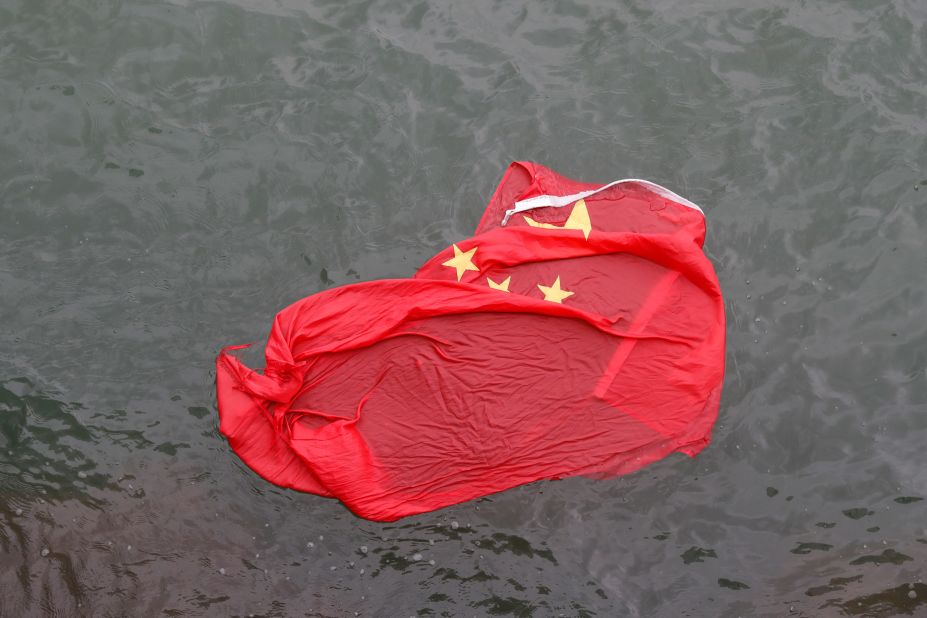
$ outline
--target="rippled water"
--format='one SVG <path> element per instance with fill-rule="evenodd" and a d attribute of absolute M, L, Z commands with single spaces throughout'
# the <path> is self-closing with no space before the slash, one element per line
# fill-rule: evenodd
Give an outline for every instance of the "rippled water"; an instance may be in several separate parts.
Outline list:
<path fill-rule="evenodd" d="M 289 616 L 752 616 L 927 615 L 927 269 L 927 49 L 927 3 L 914 1 L 670 0 L 607 2 L 347 2 L 339 0 L 121 1 L 0 0 L 0 613 L 4 616 L 240 615 Z M 539 483 L 390 525 L 359 520 L 334 501 L 282 490 L 260 480 L 237 460 L 217 431 L 212 360 L 221 346 L 264 338 L 275 311 L 306 294 L 357 280 L 409 276 L 429 255 L 471 233 L 502 171 L 511 159 L 532 159 L 580 180 L 649 177 L 700 203 L 708 213 L 708 245 L 728 302 L 728 373 L 714 444 L 694 461 L 678 455 L 622 480 Z"/>

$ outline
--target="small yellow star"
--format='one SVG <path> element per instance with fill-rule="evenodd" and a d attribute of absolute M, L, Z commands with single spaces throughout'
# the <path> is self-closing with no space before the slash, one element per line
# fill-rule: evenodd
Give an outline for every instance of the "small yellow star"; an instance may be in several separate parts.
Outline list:
<path fill-rule="evenodd" d="M 541 223 L 526 215 L 523 215 L 525 221 L 529 226 L 546 229 L 556 229 L 577 230 L 582 231 L 586 240 L 588 240 L 592 227 L 587 207 L 585 201 L 582 199 L 576 202 L 566 222 L 562 225 L 556 225 L 545 223 Z"/>
<path fill-rule="evenodd" d="M 490 288 L 497 290 L 500 290 L 505 292 L 509 292 L 509 286 L 511 279 L 511 275 L 504 280 L 500 283 L 495 282 L 492 278 L 487 277 L 487 282 Z"/>
<path fill-rule="evenodd" d="M 461 251 L 455 243 L 453 247 L 455 256 L 441 265 L 455 268 L 458 281 L 460 281 L 465 271 L 480 271 L 474 264 L 472 258 L 477 250 L 477 246 L 465 252 Z"/>
<path fill-rule="evenodd" d="M 545 286 L 538 284 L 537 286 L 544 295 L 544 300 L 561 304 L 564 299 L 574 294 L 574 292 L 563 290 L 560 283 L 560 278 L 559 275 L 551 286 Z"/>

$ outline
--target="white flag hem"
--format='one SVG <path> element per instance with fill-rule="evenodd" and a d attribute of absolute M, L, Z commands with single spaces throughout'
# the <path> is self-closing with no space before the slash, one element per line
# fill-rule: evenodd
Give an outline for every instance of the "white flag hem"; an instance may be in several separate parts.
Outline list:
<path fill-rule="evenodd" d="M 674 192 L 660 185 L 646 180 L 630 178 L 613 181 L 596 189 L 563 196 L 542 195 L 515 202 L 515 207 L 507 210 L 501 224 L 505 226 L 511 216 L 518 213 L 545 207 L 563 207 L 585 198 L 604 191 L 622 183 L 638 183 L 644 185 L 663 197 L 698 211 L 704 218 L 704 212 L 699 206 Z"/>

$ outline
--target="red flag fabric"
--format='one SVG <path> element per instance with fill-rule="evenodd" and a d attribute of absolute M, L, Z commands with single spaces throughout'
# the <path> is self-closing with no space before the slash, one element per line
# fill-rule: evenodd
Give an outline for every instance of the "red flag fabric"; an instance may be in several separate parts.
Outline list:
<path fill-rule="evenodd" d="M 717 411 L 723 367 L 724 319 L 722 299 L 712 267 L 701 251 L 705 223 L 699 208 L 664 189 L 635 180 L 606 187 L 573 182 L 535 164 L 512 165 L 495 193 L 475 236 L 455 244 L 425 264 L 414 279 L 378 281 L 335 288 L 298 301 L 278 314 L 268 341 L 264 374 L 248 369 L 227 348 L 216 361 L 220 428 L 238 455 L 254 470 L 275 484 L 340 499 L 359 516 L 386 521 L 446 506 L 536 480 L 578 475 L 605 476 L 628 473 L 677 450 L 693 455 L 706 446 Z"/>
<path fill-rule="evenodd" d="M 596 393 L 627 413 L 672 435 L 688 429 L 702 436 L 679 449 L 692 456 L 705 446 L 717 413 L 724 362 L 724 323 L 723 301 L 713 269 L 702 251 L 705 234 L 705 216 L 698 206 L 663 187 L 635 178 L 601 185 L 573 181 L 533 162 L 515 162 L 510 166 L 488 206 L 474 236 L 443 251 L 420 268 L 416 277 L 457 280 L 578 307 L 626 324 L 627 333 L 650 332 L 699 340 L 684 346 L 669 340 L 626 337 L 616 350 L 609 370 L 596 387 Z M 460 270 L 448 267 L 473 249 L 479 268 Z M 699 423 L 690 415 L 705 409 Z M 682 387 L 691 382 L 696 388 Z"/>

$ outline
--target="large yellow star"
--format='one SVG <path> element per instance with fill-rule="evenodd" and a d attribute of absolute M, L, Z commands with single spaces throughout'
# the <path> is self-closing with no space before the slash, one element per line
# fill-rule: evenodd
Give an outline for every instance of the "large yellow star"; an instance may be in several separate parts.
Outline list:
<path fill-rule="evenodd" d="M 507 292 L 509 292 L 509 286 L 511 279 L 511 275 L 504 280 L 500 283 L 495 282 L 492 278 L 487 277 L 487 282 L 490 288 Z"/>
<path fill-rule="evenodd" d="M 455 243 L 453 248 L 455 256 L 441 265 L 454 268 L 455 267 L 458 281 L 460 281 L 465 271 L 479 271 L 472 261 L 473 256 L 477 250 L 477 246 L 465 252 L 461 251 Z"/>
<path fill-rule="evenodd" d="M 563 225 L 556 225 L 545 223 L 541 223 L 526 215 L 523 215 L 525 221 L 529 226 L 546 229 L 559 229 L 578 230 L 582 231 L 586 240 L 588 240 L 592 227 L 587 207 L 584 200 L 582 199 L 576 202 L 571 213 L 566 221 Z"/>
<path fill-rule="evenodd" d="M 560 278 L 559 275 L 551 286 L 545 286 L 538 284 L 537 286 L 544 295 L 544 300 L 561 304 L 564 299 L 574 294 L 574 292 L 563 290 L 560 283 Z"/>

